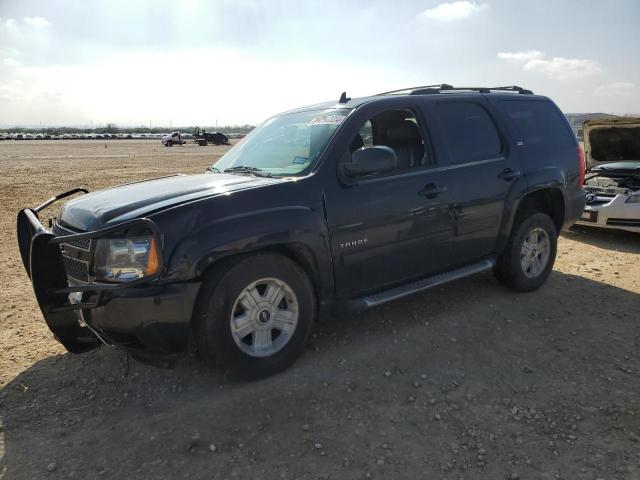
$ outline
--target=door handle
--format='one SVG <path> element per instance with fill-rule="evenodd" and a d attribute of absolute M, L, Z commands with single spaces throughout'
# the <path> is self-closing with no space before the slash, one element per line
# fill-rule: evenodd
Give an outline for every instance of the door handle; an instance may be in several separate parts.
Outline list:
<path fill-rule="evenodd" d="M 518 171 L 514 171 L 510 168 L 506 168 L 499 173 L 498 178 L 502 179 L 508 182 L 513 180 L 519 177 L 522 174 Z"/>
<path fill-rule="evenodd" d="M 446 186 L 438 186 L 435 184 L 431 183 L 428 184 L 422 189 L 418 191 L 418 194 L 425 197 L 430 199 L 435 197 L 441 193 L 445 193 L 447 189 Z"/>

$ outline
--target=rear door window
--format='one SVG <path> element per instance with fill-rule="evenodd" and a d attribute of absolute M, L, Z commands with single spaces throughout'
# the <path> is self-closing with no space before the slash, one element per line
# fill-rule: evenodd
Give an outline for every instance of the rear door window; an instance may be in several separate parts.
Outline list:
<path fill-rule="evenodd" d="M 574 146 L 575 142 L 574 137 L 567 126 L 565 120 L 550 102 L 544 101 L 520 100 L 507 100 L 499 102 L 500 107 L 517 129 L 525 146 L 536 148 L 558 148 Z"/>
<path fill-rule="evenodd" d="M 501 140 L 493 120 L 483 107 L 473 102 L 447 102 L 438 104 L 437 113 L 442 127 L 444 131 L 444 135 L 451 158 L 452 164 L 459 164 L 492 158 L 500 155 L 503 149 Z"/>

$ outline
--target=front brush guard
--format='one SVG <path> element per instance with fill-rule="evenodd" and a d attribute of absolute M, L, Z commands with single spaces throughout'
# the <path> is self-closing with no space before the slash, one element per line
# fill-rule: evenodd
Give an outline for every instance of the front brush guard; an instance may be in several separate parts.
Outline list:
<path fill-rule="evenodd" d="M 71 353 L 82 353 L 101 346 L 102 342 L 100 335 L 82 321 L 81 310 L 94 308 L 100 304 L 101 292 L 108 290 L 117 290 L 146 284 L 155 280 L 164 269 L 164 264 L 161 247 L 158 251 L 160 266 L 156 275 L 125 283 L 112 284 L 104 283 L 94 283 L 75 285 L 69 283 L 59 244 L 78 240 L 97 239 L 134 226 L 143 226 L 150 229 L 158 245 L 162 245 L 156 224 L 151 220 L 144 218 L 130 220 L 98 231 L 68 235 L 57 236 L 43 226 L 37 213 L 59 200 L 79 192 L 88 193 L 85 189 L 77 188 L 51 198 L 37 208 L 20 210 L 17 217 L 17 234 L 20 252 L 25 269 L 31 280 L 38 303 L 47 324 L 57 340 Z M 71 303 L 69 294 L 76 292 L 96 292 L 95 301 Z"/>

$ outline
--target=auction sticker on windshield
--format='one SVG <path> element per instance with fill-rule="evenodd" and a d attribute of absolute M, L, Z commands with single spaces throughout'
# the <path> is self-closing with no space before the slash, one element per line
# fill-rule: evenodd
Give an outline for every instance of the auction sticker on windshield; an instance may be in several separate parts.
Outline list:
<path fill-rule="evenodd" d="M 308 124 L 308 126 L 321 125 L 337 125 L 341 123 L 346 117 L 345 115 L 335 114 L 326 114 L 313 118 Z"/>

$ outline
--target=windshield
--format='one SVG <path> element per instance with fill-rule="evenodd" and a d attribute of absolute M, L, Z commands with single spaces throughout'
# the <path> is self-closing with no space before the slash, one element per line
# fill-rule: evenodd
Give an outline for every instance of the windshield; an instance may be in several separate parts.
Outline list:
<path fill-rule="evenodd" d="M 275 176 L 297 176 L 312 166 L 350 110 L 346 109 L 329 109 L 286 114 L 270 118 L 257 128 L 225 154 L 213 167 L 218 171 L 224 171 L 232 168 L 238 172 L 244 166 L 247 170 L 256 169 Z"/>

